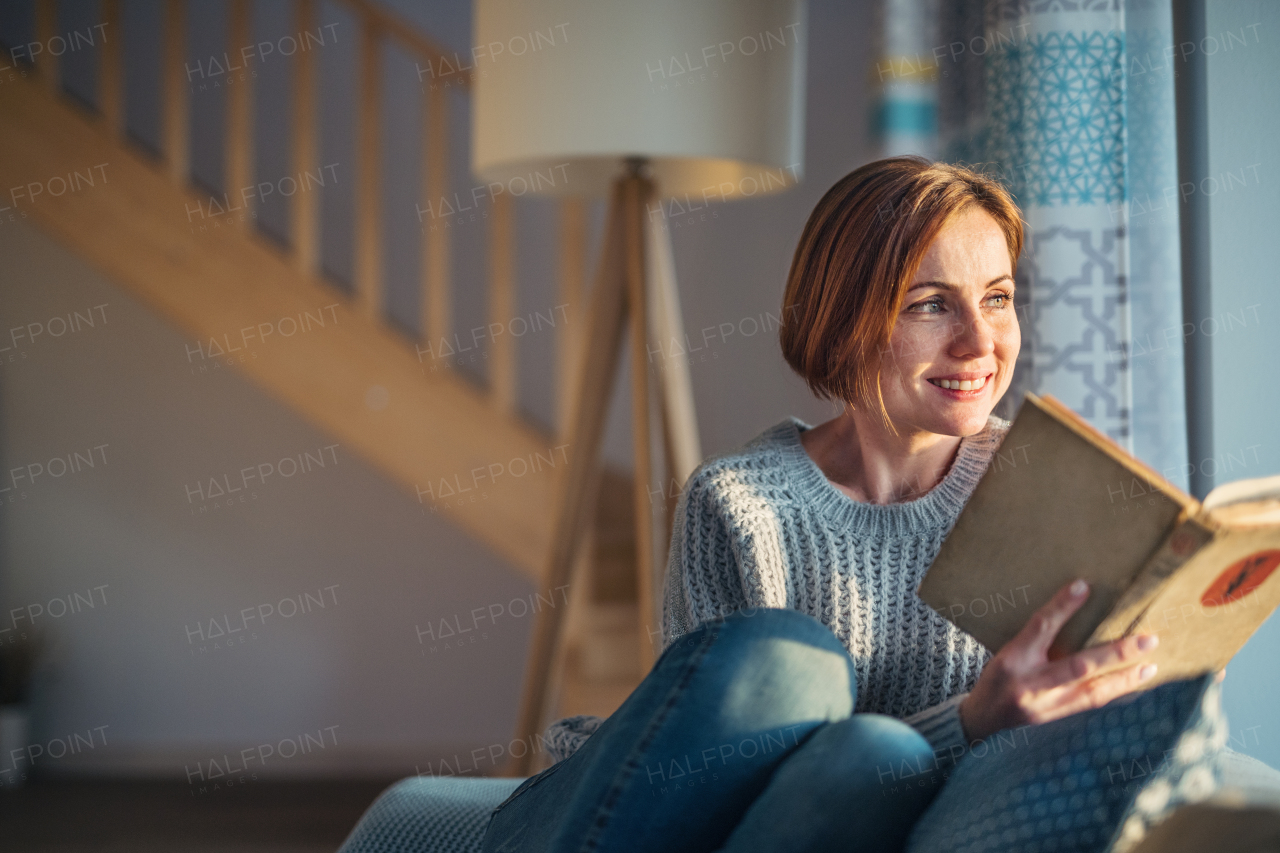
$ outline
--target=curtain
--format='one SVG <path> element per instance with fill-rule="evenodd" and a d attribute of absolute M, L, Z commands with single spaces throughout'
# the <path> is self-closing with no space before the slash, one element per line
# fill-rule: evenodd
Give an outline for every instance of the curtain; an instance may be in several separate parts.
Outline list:
<path fill-rule="evenodd" d="M 879 136 L 879 147 L 885 157 L 907 154 L 917 154 L 932 158 L 937 156 L 938 120 L 936 65 L 931 53 L 940 0 L 884 0 L 879 18 L 877 53 L 872 78 L 879 89 L 879 98 L 872 100 L 875 110 L 871 125 Z"/>
<path fill-rule="evenodd" d="M 1017 306 L 1024 344 L 1011 390 L 999 412 L 1010 417 L 1026 390 L 1053 395 L 1184 489 L 1188 482 L 1173 100 L 1173 58 L 1169 0 L 956 0 L 942 4 L 885 0 L 883 34 L 885 45 L 905 20 L 932 14 L 916 64 L 931 63 L 930 94 L 937 111 L 931 136 L 915 143 L 915 151 L 978 167 L 1001 178 L 1017 199 L 1027 224 L 1027 247 L 1019 263 Z M 885 155 L 903 152 L 899 138 L 882 130 L 879 146 Z"/>

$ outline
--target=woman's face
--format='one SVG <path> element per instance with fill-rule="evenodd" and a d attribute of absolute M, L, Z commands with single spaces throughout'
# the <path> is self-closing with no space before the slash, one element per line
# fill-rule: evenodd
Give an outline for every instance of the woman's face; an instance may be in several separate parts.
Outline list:
<path fill-rule="evenodd" d="M 953 436 L 968 436 L 982 430 L 992 409 L 1009 387 L 1020 344 L 1020 332 L 1014 308 L 1014 285 L 1007 241 L 997 222 L 981 208 L 971 207 L 942 229 L 928 249 L 906 295 L 890 338 L 890 351 L 881 355 L 882 387 L 886 409 L 900 433 L 913 429 Z"/>

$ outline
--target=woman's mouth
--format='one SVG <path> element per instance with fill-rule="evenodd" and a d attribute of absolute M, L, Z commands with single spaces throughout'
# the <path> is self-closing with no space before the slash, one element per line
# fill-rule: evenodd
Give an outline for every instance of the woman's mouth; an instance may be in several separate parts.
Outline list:
<path fill-rule="evenodd" d="M 957 374 L 949 377 L 930 378 L 926 380 L 935 387 L 946 392 L 951 396 L 962 399 L 974 397 L 983 391 L 992 377 L 992 374 Z"/>

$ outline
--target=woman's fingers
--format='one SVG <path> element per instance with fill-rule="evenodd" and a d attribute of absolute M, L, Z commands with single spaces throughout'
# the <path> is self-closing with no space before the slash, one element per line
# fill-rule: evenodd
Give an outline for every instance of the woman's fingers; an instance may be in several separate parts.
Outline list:
<path fill-rule="evenodd" d="M 1046 690 L 1095 677 L 1119 667 L 1139 661 L 1158 646 L 1158 636 L 1151 634 L 1130 637 L 1079 651 L 1067 657 L 1047 664 L 1027 680 L 1026 685 L 1031 690 Z"/>
<path fill-rule="evenodd" d="M 1025 664 L 1032 665 L 1044 659 L 1048 650 L 1061 628 L 1082 605 L 1088 596 L 1089 588 L 1086 582 L 1078 579 L 1060 589 L 1053 598 L 1034 613 L 1020 632 L 1009 643 Z"/>
<path fill-rule="evenodd" d="M 1050 691 L 1057 694 L 1051 704 L 1039 709 L 1039 722 L 1045 722 L 1083 711 L 1098 708 L 1119 697 L 1135 691 L 1156 674 L 1156 665 L 1149 663 L 1136 663 L 1124 669 L 1089 679 L 1072 688 Z"/>
<path fill-rule="evenodd" d="M 1082 580 L 1076 580 L 1060 589 L 1048 603 L 1036 610 L 1021 631 L 988 663 L 960 711 L 967 736 L 980 739 L 1001 728 L 1024 723 L 1042 723 L 1102 705 L 1139 687 L 1155 673 L 1155 666 L 1142 660 L 1159 642 L 1153 634 L 1133 637 L 1078 652 L 1060 660 L 1048 661 L 1048 652 L 1064 624 L 1079 610 L 1089 595 L 1089 586 Z"/>

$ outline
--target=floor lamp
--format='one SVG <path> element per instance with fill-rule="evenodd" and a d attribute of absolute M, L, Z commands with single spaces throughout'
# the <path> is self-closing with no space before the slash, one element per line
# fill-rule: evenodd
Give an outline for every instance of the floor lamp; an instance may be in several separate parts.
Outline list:
<path fill-rule="evenodd" d="M 805 52 L 805 0 L 625 0 L 476 0 L 474 7 L 474 58 L 473 171 L 488 183 L 500 182 L 509 192 L 609 197 L 600 264 L 592 290 L 568 436 L 572 456 L 562 481 L 543 584 L 554 588 L 568 583 L 586 530 L 597 484 L 605 418 L 626 328 L 630 329 L 638 589 L 641 628 L 638 653 L 647 670 L 657 647 L 647 628 L 658 623 L 670 506 L 655 514 L 652 494 L 673 502 L 664 484 L 684 481 L 701 460 L 689 371 L 684 360 L 663 358 L 657 371 L 648 370 L 652 355 L 684 339 L 667 220 L 672 209 L 770 193 L 794 185 L 801 173 Z M 528 742 L 548 721 L 549 683 L 562 635 L 562 608 L 545 608 L 537 616 L 515 736 Z M 652 425 L 660 422 L 666 464 L 660 489 L 653 489 Z M 532 749 L 505 769 L 511 775 L 527 775 L 532 765 Z"/>

